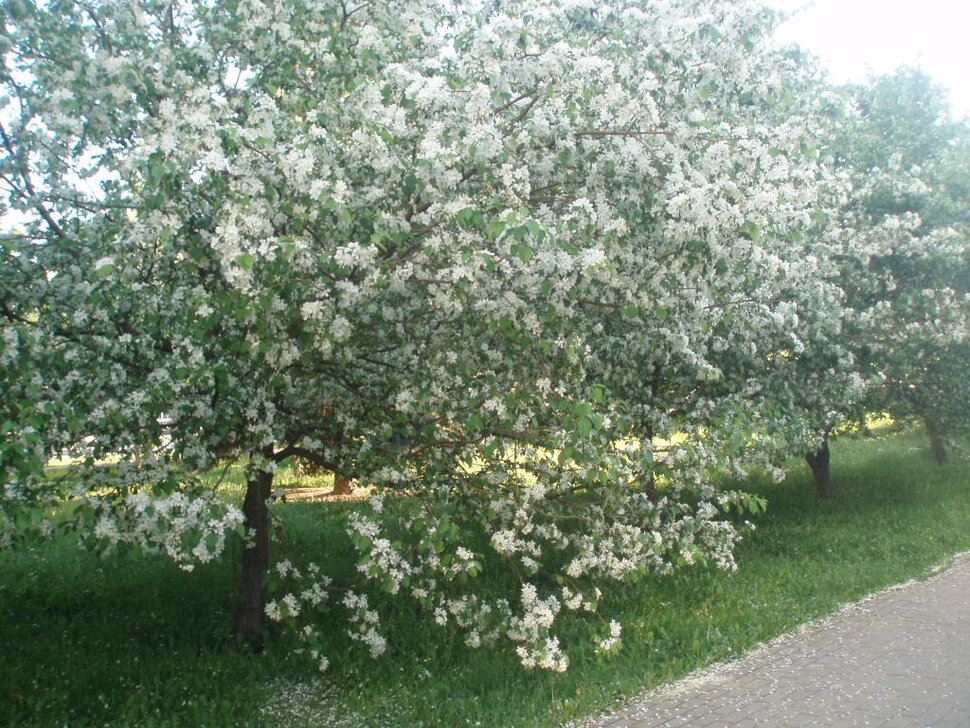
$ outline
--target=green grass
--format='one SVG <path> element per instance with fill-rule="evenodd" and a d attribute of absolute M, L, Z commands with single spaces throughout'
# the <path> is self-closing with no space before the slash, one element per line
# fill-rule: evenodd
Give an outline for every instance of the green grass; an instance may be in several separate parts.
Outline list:
<path fill-rule="evenodd" d="M 806 466 L 794 463 L 788 480 L 780 486 L 754 477 L 741 485 L 769 499 L 769 508 L 738 549 L 739 571 L 728 573 L 697 569 L 627 588 L 603 606 L 603 619 L 617 618 L 625 624 L 623 652 L 611 659 L 597 659 L 590 650 L 573 650 L 571 671 L 564 675 L 523 671 L 509 654 L 466 650 L 457 636 L 442 632 L 403 606 L 386 619 L 389 653 L 375 663 L 334 629 L 330 652 L 334 668 L 322 677 L 291 656 L 280 638 L 263 654 L 251 654 L 229 633 L 239 553 L 186 574 L 163 559 L 100 558 L 79 551 L 65 538 L 31 551 L 0 553 L 0 726 L 53 726 L 431 726 L 544 727 L 601 710 L 614 701 L 707 664 L 728 658 L 885 586 L 923 576 L 954 553 L 970 549 L 970 461 L 956 454 L 944 468 L 933 464 L 921 432 L 834 443 L 833 470 L 838 495 L 830 502 L 817 501 Z M 289 504 L 278 508 L 282 521 L 281 555 L 317 559 L 338 570 L 349 548 L 336 515 L 349 505 Z M 572 627 L 566 624 L 563 642 L 568 646 Z"/>

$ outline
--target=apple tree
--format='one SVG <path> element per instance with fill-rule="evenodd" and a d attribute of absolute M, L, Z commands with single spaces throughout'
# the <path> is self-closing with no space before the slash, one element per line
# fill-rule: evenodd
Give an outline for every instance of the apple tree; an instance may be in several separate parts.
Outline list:
<path fill-rule="evenodd" d="M 412 601 L 441 624 L 463 629 L 468 645 L 509 642 L 525 665 L 560 670 L 568 663 L 553 629 L 563 613 L 591 614 L 608 585 L 704 560 L 731 569 L 737 529 L 719 516 L 732 505 L 758 506 L 741 493 L 718 492 L 706 474 L 721 452 L 752 448 L 751 423 L 769 397 L 756 380 L 799 342 L 798 320 L 819 320 L 839 300 L 808 256 L 819 182 L 826 173 L 811 150 L 815 119 L 778 111 L 802 81 L 798 58 L 769 49 L 770 13 L 750 2 L 538 2 L 266 0 L 35 3 L 17 0 L 6 5 L 3 66 L 3 178 L 10 206 L 24 217 L 4 254 L 4 278 L 20 276 L 16 294 L 3 299 L 4 356 L 18 363 L 3 394 L 12 429 L 53 451 L 86 455 L 73 524 L 93 543 L 165 551 L 185 565 L 213 558 L 238 531 L 245 539 L 237 630 L 259 642 L 264 616 L 292 621 L 338 593 L 351 636 L 379 655 L 385 641 L 367 594 L 382 590 Z M 324 565 L 270 564 L 270 499 L 276 467 L 295 456 L 377 487 L 379 494 L 347 522 L 359 555 L 359 584 L 331 585 Z M 202 487 L 196 475 L 226 460 L 243 462 L 249 481 L 241 511 Z M 479 586 L 484 569 L 507 569 L 517 587 L 499 599 Z M 696 436 L 655 460 L 653 438 L 687 427 Z M 607 625 L 596 641 L 605 652 L 619 645 L 620 625 Z M 265 579 L 297 586 L 269 600 Z M 26 487 L 15 466 L 6 497 Z M 108 454 L 121 462 L 112 468 L 95 467 Z M 30 366 L 17 347 L 30 340 Z"/>

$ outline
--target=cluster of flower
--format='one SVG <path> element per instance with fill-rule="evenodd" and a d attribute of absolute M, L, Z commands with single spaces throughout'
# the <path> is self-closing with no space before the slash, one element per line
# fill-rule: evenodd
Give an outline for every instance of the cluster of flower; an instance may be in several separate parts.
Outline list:
<path fill-rule="evenodd" d="M 190 494 L 179 492 L 160 498 L 151 498 L 146 492 L 135 492 L 125 497 L 122 503 L 94 496 L 88 496 L 86 505 L 94 515 L 93 534 L 103 548 L 109 549 L 121 544 L 138 548 L 147 553 L 164 553 L 190 572 L 196 563 L 206 563 L 219 556 L 225 548 L 228 536 L 242 533 L 244 518 L 242 512 L 209 492 Z"/>

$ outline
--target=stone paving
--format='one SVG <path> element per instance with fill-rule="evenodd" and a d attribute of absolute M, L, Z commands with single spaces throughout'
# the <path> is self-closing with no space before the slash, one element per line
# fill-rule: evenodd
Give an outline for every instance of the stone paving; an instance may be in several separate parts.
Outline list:
<path fill-rule="evenodd" d="M 612 714 L 602 716 L 585 724 L 591 728 L 800 728 L 809 726 L 893 728 L 970 728 L 970 554 L 963 554 L 948 568 L 926 581 L 908 583 L 879 593 L 797 633 L 775 641 L 734 662 L 723 664 L 660 688 Z"/>

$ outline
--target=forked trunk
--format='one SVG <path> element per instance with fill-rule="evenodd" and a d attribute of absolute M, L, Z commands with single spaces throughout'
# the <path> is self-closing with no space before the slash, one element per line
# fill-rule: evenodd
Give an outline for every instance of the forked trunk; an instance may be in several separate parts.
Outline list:
<path fill-rule="evenodd" d="M 263 582 L 269 563 L 269 516 L 267 502 L 272 490 L 273 472 L 257 471 L 250 474 L 243 506 L 247 533 L 252 535 L 252 540 L 248 542 L 243 554 L 238 610 L 235 622 L 235 631 L 246 639 L 258 649 L 262 648 L 262 632 L 265 604 L 265 592 Z"/>
<path fill-rule="evenodd" d="M 827 499 L 833 496 L 834 490 L 830 470 L 830 454 L 826 435 L 823 439 L 818 450 L 806 454 L 806 460 L 811 469 L 816 485 L 818 495 L 820 498 Z"/>
<path fill-rule="evenodd" d="M 942 465 L 947 462 L 947 455 L 945 446 L 935 422 L 925 417 L 924 422 L 928 436 L 933 455 L 937 463 Z"/>

